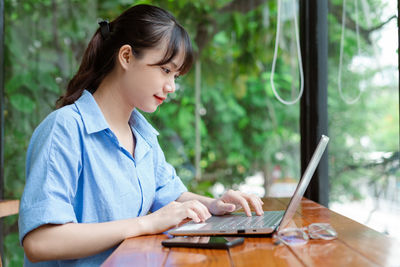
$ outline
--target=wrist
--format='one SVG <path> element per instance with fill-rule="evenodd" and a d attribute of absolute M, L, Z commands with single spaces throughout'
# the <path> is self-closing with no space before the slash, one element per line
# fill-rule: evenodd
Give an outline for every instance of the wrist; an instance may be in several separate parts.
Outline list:
<path fill-rule="evenodd" d="M 207 207 L 212 203 L 215 199 L 208 197 L 200 195 L 190 192 L 185 192 L 180 195 L 180 197 L 175 201 L 179 202 L 183 202 L 191 200 L 197 200 Z"/>
<path fill-rule="evenodd" d="M 213 205 L 217 199 L 206 197 L 205 197 L 203 201 L 203 203 L 208 209 L 210 212 L 212 209 Z"/>
<path fill-rule="evenodd" d="M 128 219 L 128 221 L 125 233 L 125 238 L 133 237 L 136 236 L 145 235 L 151 233 L 151 220 L 148 220 L 148 215 L 146 216 L 139 217 Z"/>
<path fill-rule="evenodd" d="M 155 234 L 154 233 L 154 228 L 153 226 L 156 219 L 153 213 L 140 217 L 136 218 L 138 219 L 138 228 L 140 229 L 141 235 Z"/>

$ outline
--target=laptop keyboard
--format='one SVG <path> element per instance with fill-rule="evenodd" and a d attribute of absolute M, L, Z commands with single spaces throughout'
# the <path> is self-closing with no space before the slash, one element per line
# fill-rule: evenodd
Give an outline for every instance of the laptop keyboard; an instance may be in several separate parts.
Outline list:
<path fill-rule="evenodd" d="M 243 229 L 247 229 L 264 228 L 273 227 L 277 225 L 281 219 L 283 215 L 284 211 L 266 211 L 263 216 L 256 216 L 248 217 L 245 215 L 236 215 L 229 218 L 224 218 L 224 220 L 218 220 L 218 217 L 214 219 L 212 216 L 208 221 L 207 219 L 207 223 L 212 223 L 212 228 L 216 230 L 222 230 Z"/>

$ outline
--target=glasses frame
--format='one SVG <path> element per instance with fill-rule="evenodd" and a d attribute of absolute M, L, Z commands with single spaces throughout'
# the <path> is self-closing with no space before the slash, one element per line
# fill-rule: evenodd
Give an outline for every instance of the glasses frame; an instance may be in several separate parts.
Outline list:
<path fill-rule="evenodd" d="M 313 239 L 332 240 L 337 238 L 338 234 L 329 223 L 313 223 L 308 226 L 300 228 L 286 228 L 276 232 L 273 236 L 278 242 L 276 243 L 284 243 L 285 245 L 292 246 L 304 245 L 304 244 L 308 243 L 309 239 Z M 294 235 L 285 236 L 285 234 L 293 232 Z M 329 233 L 328 235 L 321 233 L 323 231 Z M 293 242 L 288 241 L 292 240 Z"/>

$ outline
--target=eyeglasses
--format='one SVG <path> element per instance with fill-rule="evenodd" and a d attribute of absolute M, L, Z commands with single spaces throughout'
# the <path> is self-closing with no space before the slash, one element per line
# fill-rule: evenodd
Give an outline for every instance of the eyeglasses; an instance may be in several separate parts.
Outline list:
<path fill-rule="evenodd" d="M 308 227 L 298 228 L 288 228 L 281 230 L 274 234 L 274 238 L 278 241 L 277 243 L 281 242 L 287 245 L 292 246 L 303 245 L 307 243 L 309 239 L 316 239 L 331 240 L 337 238 L 337 232 L 333 229 L 331 225 L 326 223 L 312 223 Z"/>

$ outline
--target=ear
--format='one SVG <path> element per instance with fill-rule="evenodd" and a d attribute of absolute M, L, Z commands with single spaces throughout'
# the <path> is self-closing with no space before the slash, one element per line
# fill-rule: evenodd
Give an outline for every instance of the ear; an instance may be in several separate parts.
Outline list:
<path fill-rule="evenodd" d="M 123 45 L 119 50 L 118 57 L 118 61 L 121 66 L 124 70 L 127 70 L 129 66 L 129 65 L 133 59 L 132 47 L 129 45 Z"/>

